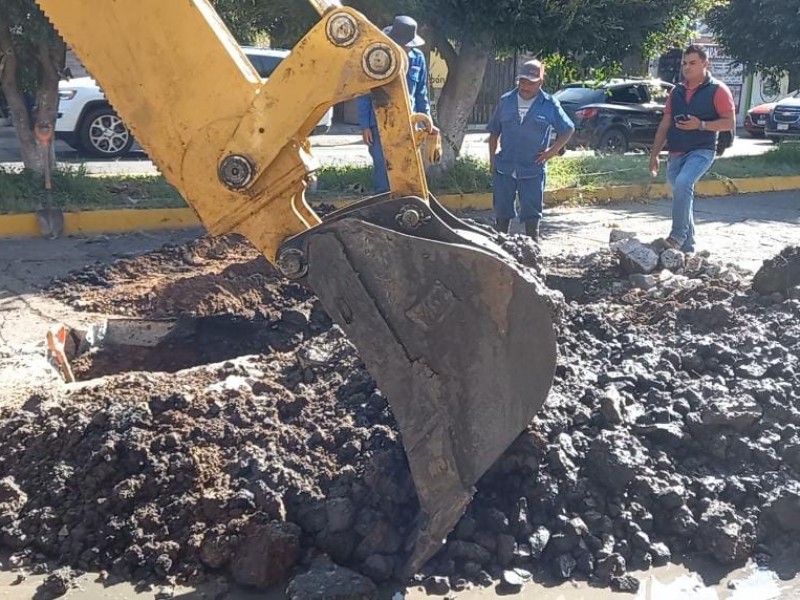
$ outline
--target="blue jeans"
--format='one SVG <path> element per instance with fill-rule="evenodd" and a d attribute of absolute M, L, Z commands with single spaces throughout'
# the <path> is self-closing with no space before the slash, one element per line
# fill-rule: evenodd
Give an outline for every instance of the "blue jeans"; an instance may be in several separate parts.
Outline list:
<path fill-rule="evenodd" d="M 546 174 L 544 173 L 535 177 L 518 179 L 499 171 L 495 171 L 492 184 L 493 192 L 493 206 L 497 219 L 512 219 L 515 215 L 515 199 L 519 197 L 519 220 L 523 223 L 530 220 L 541 219 L 543 208 L 543 198 Z"/>
<path fill-rule="evenodd" d="M 680 155 L 672 156 L 668 159 L 667 172 L 667 180 L 672 189 L 673 198 L 672 207 L 672 229 L 669 237 L 681 244 L 681 250 L 685 252 L 695 252 L 693 205 L 695 184 L 709 169 L 713 163 L 716 154 L 713 150 L 701 149 L 691 151 Z"/>
<path fill-rule="evenodd" d="M 389 182 L 385 159 L 380 140 L 378 127 L 371 127 L 373 143 L 367 147 L 373 162 L 373 182 L 375 194 L 381 194 L 389 192 Z"/>

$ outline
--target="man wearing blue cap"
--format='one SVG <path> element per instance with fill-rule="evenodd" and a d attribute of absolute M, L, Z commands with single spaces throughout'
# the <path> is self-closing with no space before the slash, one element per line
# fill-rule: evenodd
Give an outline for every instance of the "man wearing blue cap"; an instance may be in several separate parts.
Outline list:
<path fill-rule="evenodd" d="M 493 203 L 498 231 L 508 233 L 511 219 L 515 216 L 515 199 L 519 198 L 519 219 L 524 224 L 526 234 L 538 242 L 539 238 L 539 223 L 542 216 L 547 161 L 559 153 L 574 132 L 574 125 L 557 100 L 541 89 L 544 78 L 544 66 L 539 60 L 531 60 L 521 65 L 517 78 L 517 87 L 502 96 L 487 127 L 489 134 L 490 168 L 493 175 Z M 557 136 L 551 145 L 551 133 L 554 129 Z"/>
<path fill-rule="evenodd" d="M 406 16 L 397 16 L 390 27 L 383 30 L 390 38 L 407 51 L 409 60 L 409 68 L 407 74 L 407 84 L 413 112 L 430 115 L 430 104 L 428 94 L 428 71 L 424 54 L 418 48 L 426 43 L 417 33 L 417 23 L 413 18 Z M 389 192 L 388 174 L 370 94 L 358 98 L 358 117 L 363 139 L 367 145 L 373 161 L 373 180 L 376 195 Z M 439 130 L 434 127 L 432 133 L 437 134 Z"/>

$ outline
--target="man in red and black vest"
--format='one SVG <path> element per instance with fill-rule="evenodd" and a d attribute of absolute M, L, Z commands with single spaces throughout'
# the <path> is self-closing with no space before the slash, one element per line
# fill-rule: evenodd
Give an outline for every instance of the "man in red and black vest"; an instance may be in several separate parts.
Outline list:
<path fill-rule="evenodd" d="M 655 176 L 659 169 L 659 154 L 666 142 L 668 146 L 667 180 L 672 189 L 673 196 L 672 211 L 672 230 L 666 240 L 666 246 L 689 253 L 695 252 L 693 205 L 695 184 L 710 168 L 715 158 L 718 132 L 735 130 L 735 104 L 729 88 L 723 83 L 710 76 L 708 56 L 702 47 L 692 45 L 686 49 L 683 55 L 682 69 L 685 80 L 673 89 L 667 101 L 664 114 L 655 137 L 650 163 L 651 173 Z"/>

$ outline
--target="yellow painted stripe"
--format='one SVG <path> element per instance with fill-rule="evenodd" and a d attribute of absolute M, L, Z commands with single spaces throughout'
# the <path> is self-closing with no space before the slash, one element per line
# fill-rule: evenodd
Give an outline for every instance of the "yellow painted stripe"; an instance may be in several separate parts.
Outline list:
<path fill-rule="evenodd" d="M 121 233 L 140 230 L 175 229 L 201 225 L 193 209 L 188 208 L 166 209 L 127 209 L 72 212 L 65 213 L 65 235 L 86 235 L 102 233 Z M 545 195 L 546 206 L 556 206 L 568 203 L 585 203 L 630 200 L 651 200 L 671 197 L 668 185 L 660 183 L 596 188 L 570 188 L 547 191 Z M 768 177 L 722 180 L 706 180 L 698 183 L 696 190 L 699 196 L 724 196 L 742 193 L 800 190 L 800 176 L 787 177 Z M 0 215 L 0 237 L 33 237 L 41 235 L 35 213 L 26 214 Z M 450 210 L 488 210 L 492 208 L 492 193 L 474 193 L 470 194 L 451 194 L 439 196 L 438 200 Z M 317 203 L 331 204 L 339 208 L 346 206 L 355 200 L 321 201 Z"/>

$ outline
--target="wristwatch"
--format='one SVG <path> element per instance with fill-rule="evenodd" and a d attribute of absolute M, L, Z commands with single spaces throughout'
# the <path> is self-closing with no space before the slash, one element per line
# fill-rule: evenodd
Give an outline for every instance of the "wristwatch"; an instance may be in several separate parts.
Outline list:
<path fill-rule="evenodd" d="M 700 131 L 705 131 L 706 129 L 706 122 L 704 121 L 700 121 L 699 128 Z"/>

